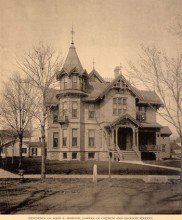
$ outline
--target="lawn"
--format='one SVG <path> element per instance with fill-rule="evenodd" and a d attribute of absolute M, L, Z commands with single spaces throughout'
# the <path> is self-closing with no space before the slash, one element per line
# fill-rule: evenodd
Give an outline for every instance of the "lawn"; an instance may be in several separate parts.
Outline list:
<path fill-rule="evenodd" d="M 182 195 L 180 192 L 180 183 L 177 181 L 166 183 L 146 183 L 141 180 L 134 179 L 130 180 L 122 179 L 100 179 L 96 185 L 89 179 L 47 179 L 43 181 L 39 180 L 33 180 L 30 182 L 20 184 L 18 180 L 10 180 L 6 182 L 5 180 L 0 180 L 0 212 L 3 214 L 181 214 L 181 205 Z"/>
<path fill-rule="evenodd" d="M 147 161 L 143 161 L 144 163 L 149 164 L 153 164 L 157 165 L 166 166 L 180 168 L 181 164 L 181 161 L 176 159 L 169 159 L 167 160 L 160 160 L 156 161 L 156 160 Z"/>
<path fill-rule="evenodd" d="M 93 166 L 96 162 L 98 169 L 98 174 L 108 174 L 108 162 L 85 161 L 58 161 L 46 160 L 46 173 L 49 174 L 68 174 L 66 175 L 73 174 L 92 174 L 93 170 Z M 143 175 L 141 174 L 154 175 L 179 175 L 178 171 L 160 168 L 133 164 L 128 163 L 112 162 L 111 165 L 111 173 L 114 174 L 125 175 L 123 174 Z M 22 169 L 26 170 L 25 171 L 25 174 L 40 174 L 41 170 L 41 159 L 39 158 L 23 158 Z M 18 159 L 14 159 L 14 164 L 11 163 L 11 159 L 9 158 L 6 168 L 8 170 L 15 173 L 18 173 Z"/>

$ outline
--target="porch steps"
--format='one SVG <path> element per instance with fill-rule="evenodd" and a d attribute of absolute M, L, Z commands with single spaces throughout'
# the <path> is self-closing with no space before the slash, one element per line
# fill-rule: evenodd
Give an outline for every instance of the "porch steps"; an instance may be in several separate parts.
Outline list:
<path fill-rule="evenodd" d="M 138 156 L 135 151 L 131 150 L 127 150 L 129 151 L 122 151 L 122 160 L 129 161 L 138 161 L 139 160 Z"/>

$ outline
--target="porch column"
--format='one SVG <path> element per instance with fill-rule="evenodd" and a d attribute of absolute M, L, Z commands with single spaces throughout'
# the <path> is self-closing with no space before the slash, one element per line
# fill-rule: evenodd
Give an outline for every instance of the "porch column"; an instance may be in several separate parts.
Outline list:
<path fill-rule="evenodd" d="M 132 127 L 133 137 L 133 146 L 134 148 L 136 143 L 135 142 L 135 129 L 136 128 Z"/>
<path fill-rule="evenodd" d="M 139 132 L 138 134 L 138 128 L 136 128 L 136 145 L 139 150 L 138 136 Z"/>
<path fill-rule="evenodd" d="M 118 146 L 118 127 L 115 129 L 116 133 L 116 146 Z"/>

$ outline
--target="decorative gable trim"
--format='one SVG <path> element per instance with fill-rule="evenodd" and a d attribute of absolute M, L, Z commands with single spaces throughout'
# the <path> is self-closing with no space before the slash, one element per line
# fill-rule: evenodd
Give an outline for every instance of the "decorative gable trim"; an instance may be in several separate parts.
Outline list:
<path fill-rule="evenodd" d="M 136 126 L 141 127 L 142 127 L 142 124 L 138 122 L 138 121 L 128 114 L 126 114 L 118 117 L 112 122 L 105 126 L 107 128 L 111 128 L 125 121 L 129 121 L 136 125 Z"/>
<path fill-rule="evenodd" d="M 116 88 L 118 87 L 114 85 L 118 84 L 117 83 L 117 82 L 122 81 L 124 82 L 127 88 L 128 89 L 138 98 L 140 99 L 141 97 L 139 93 L 138 94 L 137 90 L 135 90 L 133 86 L 125 79 L 123 75 L 120 75 L 117 77 L 109 84 L 108 85 L 104 91 L 100 94 L 98 98 L 102 98 L 101 99 L 111 90 L 109 89 Z"/>

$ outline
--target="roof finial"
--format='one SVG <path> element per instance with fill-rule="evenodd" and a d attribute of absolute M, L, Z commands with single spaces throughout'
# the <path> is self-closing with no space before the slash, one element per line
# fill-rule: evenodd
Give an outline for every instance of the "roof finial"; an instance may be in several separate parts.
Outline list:
<path fill-rule="evenodd" d="M 93 69 L 95 69 L 95 60 L 93 58 Z"/>
<path fill-rule="evenodd" d="M 74 44 L 73 37 L 75 33 L 73 28 L 73 24 L 72 26 L 72 31 L 71 29 L 72 39 L 72 44 Z"/>

